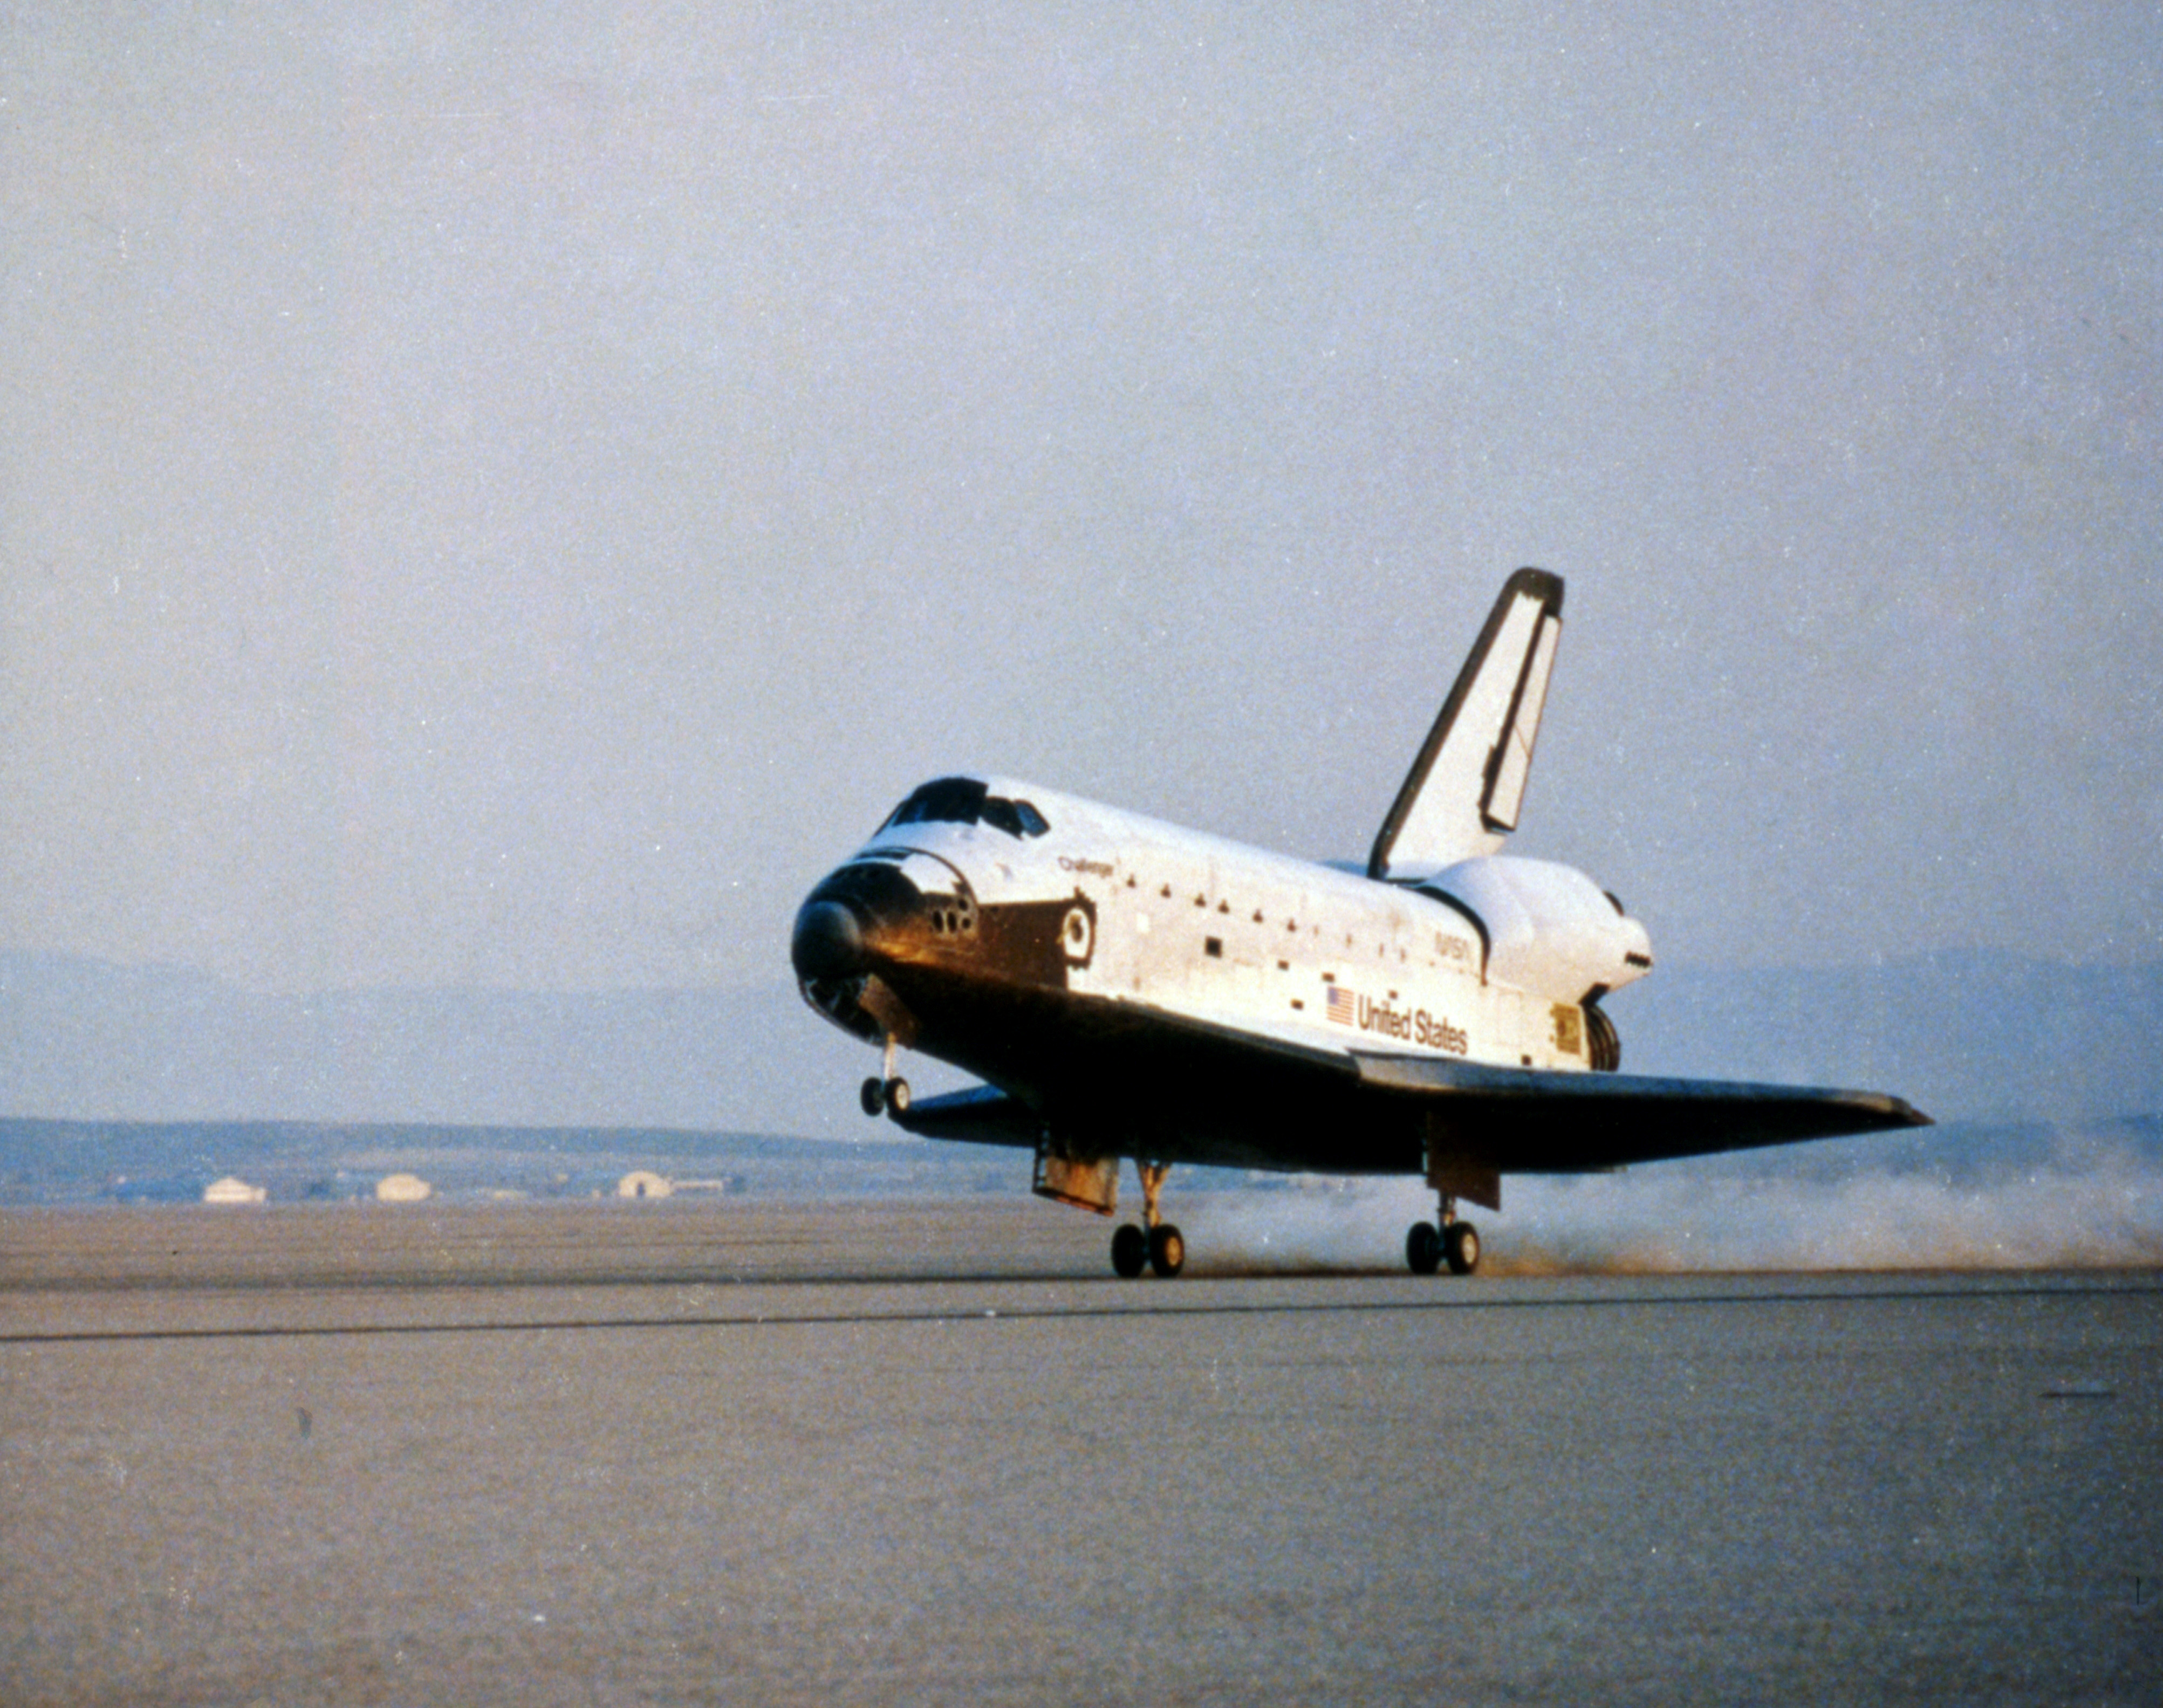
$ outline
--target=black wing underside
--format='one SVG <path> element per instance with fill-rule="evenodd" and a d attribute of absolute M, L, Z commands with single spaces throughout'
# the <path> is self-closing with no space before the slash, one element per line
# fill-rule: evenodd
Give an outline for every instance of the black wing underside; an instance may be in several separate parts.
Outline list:
<path fill-rule="evenodd" d="M 1642 1162 L 1928 1124 L 1930 1119 L 1899 1098 L 1867 1091 L 1494 1067 L 1443 1059 L 1354 1053 L 1362 1086 L 1422 1099 L 1437 1137 L 1508 1172 L 1593 1172 Z"/>
<path fill-rule="evenodd" d="M 1428 1154 L 1443 1151 L 1497 1172 L 1598 1172 L 1638 1163 L 1930 1124 L 1928 1118 L 1899 1098 L 1865 1091 L 1503 1068 L 1433 1057 L 1300 1049 L 1275 1043 L 1231 1061 L 1223 1030 L 1191 1024 L 1180 1028 L 1186 1072 L 1171 1066 L 1173 1039 L 1161 1038 L 1155 1058 L 1130 1057 L 1134 1071 L 1093 1074 L 1087 1098 L 1024 1100 L 990 1087 L 922 1100 L 897 1120 L 923 1137 L 1033 1148 L 1050 1136 L 1070 1155 L 1128 1156 L 1300 1171 L 1356 1173 L 1418 1172 Z"/>

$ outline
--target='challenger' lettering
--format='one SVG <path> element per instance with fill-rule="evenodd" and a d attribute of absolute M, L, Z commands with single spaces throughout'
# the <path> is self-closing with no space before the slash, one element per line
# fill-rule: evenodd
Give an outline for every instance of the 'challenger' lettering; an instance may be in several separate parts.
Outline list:
<path fill-rule="evenodd" d="M 1115 868 L 1112 862 L 1086 858 L 1062 856 L 1057 860 L 1061 869 L 1070 872 L 1076 872 L 1106 878 L 1112 876 Z"/>

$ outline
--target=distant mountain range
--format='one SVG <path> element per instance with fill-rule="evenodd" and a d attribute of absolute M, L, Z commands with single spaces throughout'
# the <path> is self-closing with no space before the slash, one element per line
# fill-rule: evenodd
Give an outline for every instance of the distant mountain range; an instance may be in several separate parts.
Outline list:
<path fill-rule="evenodd" d="M 496 1126 L 670 1128 L 855 1137 L 873 1129 L 856 1109 L 855 1085 L 877 1058 L 811 1013 L 788 982 L 753 989 L 536 993 L 464 989 L 375 990 L 296 995 L 253 994 L 190 970 L 120 967 L 76 957 L 0 952 L 0 1114 L 101 1120 L 464 1124 Z"/>
<path fill-rule="evenodd" d="M 858 1138 L 874 1131 L 855 1110 L 854 1086 L 876 1058 L 810 1014 L 786 981 L 749 989 L 548 993 L 446 989 L 259 996 L 184 969 L 117 967 L 85 958 L 0 951 L 0 1115 L 97 1121 L 294 1121 L 667 1129 Z M 1625 1071 L 1863 1087 L 1895 1092 L 1945 1121 L 2090 1121 L 2163 1110 L 2163 964 L 2090 967 L 1979 951 L 1831 968 L 1711 970 L 1668 966 L 1609 1003 L 1623 1041 Z M 935 1066 L 918 1075 L 920 1091 L 960 1082 Z"/>

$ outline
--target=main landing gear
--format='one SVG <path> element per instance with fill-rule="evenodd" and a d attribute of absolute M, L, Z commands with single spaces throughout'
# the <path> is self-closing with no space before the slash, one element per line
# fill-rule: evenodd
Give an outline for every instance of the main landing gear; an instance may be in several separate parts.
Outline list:
<path fill-rule="evenodd" d="M 1454 1197 L 1444 1193 L 1440 1197 L 1439 1224 L 1423 1222 L 1411 1225 L 1406 1240 L 1406 1261 L 1413 1274 L 1432 1275 L 1445 1261 L 1452 1275 L 1470 1275 L 1477 1267 L 1480 1249 L 1479 1234 L 1471 1222 L 1456 1219 Z"/>
<path fill-rule="evenodd" d="M 1184 1240 L 1178 1228 L 1161 1220 L 1159 1198 L 1171 1165 L 1136 1161 L 1143 1192 L 1144 1227 L 1127 1223 L 1118 1229 L 1112 1239 L 1111 1257 L 1115 1274 L 1129 1280 L 1139 1276 L 1145 1264 L 1160 1277 L 1168 1279 L 1179 1274 L 1184 1264 Z"/>

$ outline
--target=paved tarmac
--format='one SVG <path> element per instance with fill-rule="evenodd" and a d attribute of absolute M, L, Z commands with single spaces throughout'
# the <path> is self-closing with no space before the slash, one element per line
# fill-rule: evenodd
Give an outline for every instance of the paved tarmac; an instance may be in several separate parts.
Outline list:
<path fill-rule="evenodd" d="M 2163 1695 L 2163 1281 L 2153 1272 L 1440 1277 L 1227 1273 L 1123 1284 L 1106 1272 L 1102 1223 L 1034 1203 L 333 1207 L 0 1214 L 0 1700 L 10 1703 L 881 1701 L 2154 1701 Z"/>

